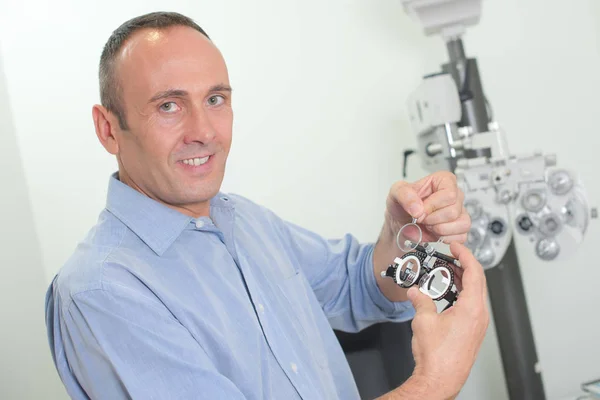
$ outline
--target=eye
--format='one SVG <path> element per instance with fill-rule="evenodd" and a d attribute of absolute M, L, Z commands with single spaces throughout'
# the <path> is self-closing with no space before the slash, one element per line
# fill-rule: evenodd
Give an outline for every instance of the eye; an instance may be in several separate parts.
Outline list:
<path fill-rule="evenodd" d="M 222 104 L 225 100 L 223 96 L 219 95 L 214 95 L 210 97 L 209 96 L 208 103 L 211 106 L 217 106 Z"/>
<path fill-rule="evenodd" d="M 159 106 L 161 111 L 163 111 L 169 113 L 173 113 L 177 111 L 178 111 L 179 108 L 175 102 L 167 102 Z"/>

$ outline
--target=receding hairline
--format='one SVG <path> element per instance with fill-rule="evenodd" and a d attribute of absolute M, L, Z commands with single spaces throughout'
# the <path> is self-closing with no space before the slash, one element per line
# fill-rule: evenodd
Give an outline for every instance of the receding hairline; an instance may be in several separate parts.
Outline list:
<path fill-rule="evenodd" d="M 148 36 L 153 32 L 160 34 L 164 34 L 174 30 L 188 29 L 198 34 L 204 40 L 212 46 L 216 51 L 220 53 L 218 48 L 214 44 L 210 38 L 193 28 L 185 25 L 171 25 L 173 26 L 161 27 L 146 27 L 140 28 L 131 34 L 128 38 L 124 40 L 119 49 L 115 54 L 111 61 L 111 66 L 113 77 L 118 80 L 118 73 L 117 68 L 122 61 L 127 52 L 131 53 L 132 48 L 131 47 L 136 40 L 140 40 L 144 35 Z M 161 38 L 157 38 L 157 40 L 163 40 L 162 36 Z M 140 43 L 136 43 L 137 47 Z"/>
<path fill-rule="evenodd" d="M 210 39 L 196 30 L 187 26 L 175 25 L 177 26 L 172 26 L 156 28 L 152 27 L 144 27 L 133 33 L 123 42 L 121 47 L 115 55 L 111 68 L 112 79 L 114 80 L 117 85 L 119 98 L 122 103 L 120 106 L 124 113 L 126 107 L 123 101 L 123 85 L 120 76 L 121 72 L 119 70 L 123 65 L 123 58 L 126 57 L 128 50 L 136 40 L 146 41 L 145 36 L 150 35 L 154 31 L 168 34 L 168 31 L 178 30 L 180 28 L 189 28 L 202 36 L 214 51 L 216 51 L 224 64 L 224 60 L 219 49 L 214 44 Z M 209 90 L 210 92 L 219 91 L 232 91 L 231 86 L 227 83 L 223 82 L 223 83 L 214 84 Z M 157 41 L 165 40 L 164 37 L 159 37 Z M 157 96 L 161 94 L 160 92 L 153 94 Z M 170 90 L 166 90 L 162 93 L 167 92 Z M 177 91 L 181 89 L 174 89 Z"/>
<path fill-rule="evenodd" d="M 115 29 L 105 44 L 100 59 L 99 76 L 101 104 L 110 112 L 114 113 L 118 119 L 120 127 L 124 130 L 128 129 L 122 98 L 122 87 L 119 77 L 118 67 L 128 45 L 140 35 L 147 31 L 163 32 L 180 27 L 191 28 L 199 33 L 212 44 L 212 40 L 203 28 L 198 25 L 193 19 L 175 12 L 152 12 L 128 20 Z"/>

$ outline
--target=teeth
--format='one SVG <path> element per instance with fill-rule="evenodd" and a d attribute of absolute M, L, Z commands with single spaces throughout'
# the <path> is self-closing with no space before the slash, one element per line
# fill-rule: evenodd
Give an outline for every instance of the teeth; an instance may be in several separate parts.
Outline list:
<path fill-rule="evenodd" d="M 183 160 L 183 163 L 187 165 L 191 165 L 196 166 L 202 165 L 207 162 L 210 157 L 211 156 L 207 156 L 207 157 L 200 158 L 196 158 Z"/>

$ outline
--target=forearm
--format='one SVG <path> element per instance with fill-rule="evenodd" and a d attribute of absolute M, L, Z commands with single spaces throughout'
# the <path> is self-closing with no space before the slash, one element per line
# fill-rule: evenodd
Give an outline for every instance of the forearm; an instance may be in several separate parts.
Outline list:
<path fill-rule="evenodd" d="M 387 299 L 396 302 L 407 301 L 408 298 L 406 294 L 407 290 L 400 287 L 394 283 L 392 279 L 381 277 L 381 271 L 385 271 L 395 258 L 404 254 L 398 247 L 396 243 L 396 237 L 389 225 L 385 223 L 375 246 L 373 254 L 373 267 L 376 280 L 380 289 Z"/>
<path fill-rule="evenodd" d="M 376 399 L 379 400 L 419 400 L 423 399 L 438 400 L 453 400 L 457 396 L 446 396 L 438 392 L 438 389 L 435 384 L 421 377 L 413 375 L 399 387 L 392 391 Z"/>

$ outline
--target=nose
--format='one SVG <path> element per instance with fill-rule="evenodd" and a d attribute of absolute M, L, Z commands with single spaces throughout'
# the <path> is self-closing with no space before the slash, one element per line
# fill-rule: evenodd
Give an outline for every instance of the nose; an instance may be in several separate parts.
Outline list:
<path fill-rule="evenodd" d="M 184 138 L 184 142 L 187 144 L 198 142 L 202 144 L 207 144 L 213 141 L 216 135 L 216 131 L 211 121 L 209 116 L 204 108 L 200 107 L 194 109 L 189 121 L 187 128 L 187 133 Z"/>

